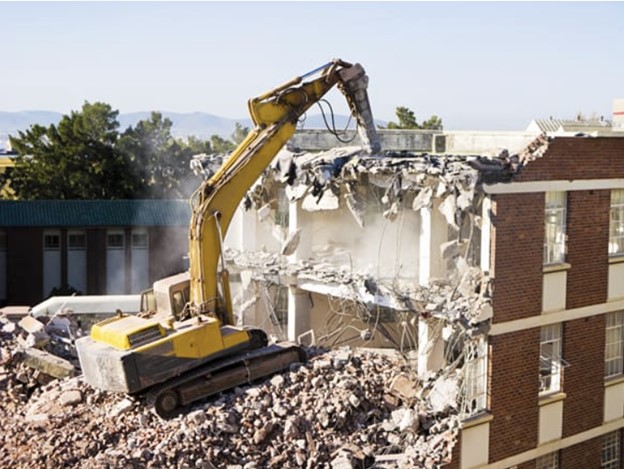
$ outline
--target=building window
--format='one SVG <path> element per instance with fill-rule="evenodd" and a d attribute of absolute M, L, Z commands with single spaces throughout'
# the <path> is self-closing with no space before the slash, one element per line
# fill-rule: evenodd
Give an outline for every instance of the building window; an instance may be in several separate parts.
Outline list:
<path fill-rule="evenodd" d="M 540 388 L 540 395 L 544 395 L 560 391 L 562 362 L 561 355 L 561 324 L 546 326 L 541 328 L 540 355 L 540 370 L 539 374 Z"/>
<path fill-rule="evenodd" d="M 559 469 L 559 452 L 554 452 L 545 455 L 536 459 L 536 469 Z"/>
<path fill-rule="evenodd" d="M 86 237 L 84 233 L 74 232 L 68 232 L 68 246 L 69 250 L 84 250 L 86 246 Z"/>
<path fill-rule="evenodd" d="M 60 234 L 44 233 L 44 250 L 49 251 L 55 251 L 60 249 Z"/>
<path fill-rule="evenodd" d="M 620 432 L 616 431 L 603 436 L 603 441 L 601 455 L 601 469 L 621 469 Z"/>
<path fill-rule="evenodd" d="M 609 249 L 609 255 L 612 256 L 624 255 L 624 190 L 611 190 L 610 228 Z"/>
<path fill-rule="evenodd" d="M 107 236 L 107 248 L 112 249 L 122 249 L 124 246 L 124 234 L 122 233 L 108 233 Z"/>
<path fill-rule="evenodd" d="M 566 192 L 546 192 L 544 255 L 544 265 L 561 263 L 565 261 L 566 241 Z"/>
<path fill-rule="evenodd" d="M 464 372 L 463 391 L 462 407 L 461 412 L 464 419 L 478 414 L 487 410 L 487 350 L 487 341 L 482 338 L 475 340 L 466 342 L 464 348 L 465 364 L 463 368 Z"/>
<path fill-rule="evenodd" d="M 144 249 L 148 247 L 148 236 L 146 232 L 137 232 L 133 231 L 131 236 L 132 248 L 140 248 Z"/>
<path fill-rule="evenodd" d="M 624 374 L 624 312 L 613 312 L 606 315 L 606 331 L 605 354 L 605 377 L 608 378 L 618 376 Z"/>

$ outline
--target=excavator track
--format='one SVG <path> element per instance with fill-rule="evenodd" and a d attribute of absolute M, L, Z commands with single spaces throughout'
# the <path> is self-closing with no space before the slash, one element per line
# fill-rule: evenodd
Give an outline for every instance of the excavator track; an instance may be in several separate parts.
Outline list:
<path fill-rule="evenodd" d="M 208 363 L 161 384 L 152 387 L 146 394 L 146 398 L 148 405 L 152 406 L 156 414 L 163 418 L 169 418 L 178 414 L 182 407 L 196 401 L 273 374 L 286 369 L 293 363 L 305 362 L 307 358 L 303 348 L 293 343 L 289 342 L 253 349 L 241 355 L 237 355 Z"/>

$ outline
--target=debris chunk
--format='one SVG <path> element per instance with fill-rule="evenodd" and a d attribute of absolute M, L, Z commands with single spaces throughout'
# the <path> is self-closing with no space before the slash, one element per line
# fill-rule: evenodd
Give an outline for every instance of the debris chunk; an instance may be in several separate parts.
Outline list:
<path fill-rule="evenodd" d="M 46 374 L 60 379 L 74 376 L 77 373 L 75 367 L 68 361 L 43 350 L 41 350 L 34 348 L 28 348 L 22 353 L 24 354 L 23 363 L 30 368 L 40 371 Z"/>

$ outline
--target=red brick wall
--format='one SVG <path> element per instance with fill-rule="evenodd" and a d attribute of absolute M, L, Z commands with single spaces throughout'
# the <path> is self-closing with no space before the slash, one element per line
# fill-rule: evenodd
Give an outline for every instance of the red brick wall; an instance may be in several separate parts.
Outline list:
<path fill-rule="evenodd" d="M 542 279 L 545 199 L 544 193 L 533 193 L 529 194 L 507 194 L 493 196 L 492 211 L 493 215 L 492 244 L 492 271 L 495 279 L 493 299 L 494 323 L 509 321 L 541 314 L 542 304 Z"/>
<path fill-rule="evenodd" d="M 453 448 L 452 453 L 452 457 L 451 462 L 442 466 L 445 469 L 460 469 L 461 445 L 461 432 L 460 432 Z"/>
<path fill-rule="evenodd" d="M 605 324 L 605 315 L 591 317 L 565 322 L 563 328 L 563 358 L 571 365 L 564 370 L 563 390 L 567 395 L 563 405 L 563 438 L 601 425 L 603 420 L 604 382 Z"/>
<path fill-rule="evenodd" d="M 592 190 L 590 191 L 571 191 L 567 193 L 567 221 L 568 251 L 566 259 L 571 265 L 567 278 L 567 290 L 566 305 L 567 309 L 577 308 L 594 304 L 600 304 L 607 301 L 608 277 L 608 251 L 609 229 L 610 190 Z"/>
<path fill-rule="evenodd" d="M 528 163 L 518 175 L 514 177 L 514 181 L 566 180 L 575 179 L 607 179 L 624 177 L 624 138 L 603 137 L 590 138 L 566 137 L 564 138 L 556 138 L 551 141 L 544 156 Z"/>
<path fill-rule="evenodd" d="M 540 335 L 538 327 L 533 329 L 490 337 L 491 352 L 490 407 L 494 417 L 490 426 L 490 449 L 489 462 L 494 462 L 524 451 L 537 447 L 539 410 L 538 405 L 539 341 Z"/>
<path fill-rule="evenodd" d="M 567 260 L 571 265 L 567 278 L 566 305 L 568 309 L 577 308 L 607 302 L 608 270 L 608 238 L 610 190 L 599 191 L 573 191 L 568 193 L 568 215 L 567 219 L 568 251 Z M 603 417 L 604 377 L 605 316 L 601 315 L 563 323 L 563 357 L 570 365 L 564 372 L 564 384 L 563 389 L 567 396 L 564 403 L 563 424 L 563 436 L 566 437 L 601 425 Z"/>
<path fill-rule="evenodd" d="M 560 463 L 559 467 L 567 469 L 579 469 L 600 468 L 600 461 L 602 442 L 602 436 L 561 450 L 560 455 Z"/>
<path fill-rule="evenodd" d="M 518 469 L 535 469 L 535 466 L 536 464 L 534 460 L 533 461 L 529 461 L 518 465 L 517 468 Z"/>

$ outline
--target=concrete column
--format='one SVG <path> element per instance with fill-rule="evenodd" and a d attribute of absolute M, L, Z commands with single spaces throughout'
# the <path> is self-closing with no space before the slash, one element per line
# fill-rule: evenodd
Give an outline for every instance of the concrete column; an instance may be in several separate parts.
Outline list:
<path fill-rule="evenodd" d="M 482 215 L 481 238 L 481 252 L 480 267 L 483 272 L 490 272 L 490 267 L 491 229 L 491 220 L 490 216 L 491 210 L 491 197 L 484 197 L 482 204 Z"/>
<path fill-rule="evenodd" d="M 418 328 L 418 377 L 424 380 L 430 372 L 435 372 L 441 369 L 444 365 L 444 341 L 442 337 L 442 329 L 443 325 L 439 319 L 419 319 Z"/>
<path fill-rule="evenodd" d="M 429 284 L 431 264 L 431 208 L 420 208 L 420 222 L 419 245 L 419 271 L 418 280 L 420 285 L 425 286 Z"/>
<path fill-rule="evenodd" d="M 287 330 L 288 340 L 296 341 L 298 336 L 308 331 L 312 325 L 310 319 L 311 309 L 307 292 L 300 290 L 295 286 L 289 286 L 288 295 L 288 317 Z M 298 246 L 294 253 L 288 257 L 288 262 L 293 263 L 310 258 L 311 252 L 310 229 L 303 229 L 302 223 L 302 219 L 305 215 L 302 210 L 300 201 L 292 201 L 289 205 L 289 225 L 288 229 L 289 235 L 301 228 L 300 239 Z"/>
<path fill-rule="evenodd" d="M 293 341 L 297 341 L 298 336 L 308 331 L 311 325 L 310 316 L 310 303 L 308 297 L 308 293 L 295 287 L 289 287 L 288 298 L 288 326 L 287 330 L 288 340 Z"/>

